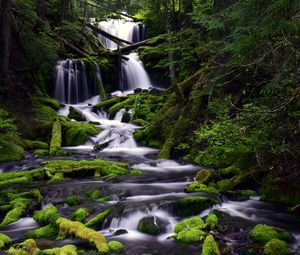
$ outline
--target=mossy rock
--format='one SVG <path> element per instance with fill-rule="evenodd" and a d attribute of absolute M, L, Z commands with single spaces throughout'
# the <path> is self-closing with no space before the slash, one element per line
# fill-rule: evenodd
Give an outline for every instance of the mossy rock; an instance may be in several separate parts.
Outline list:
<path fill-rule="evenodd" d="M 134 169 L 136 170 L 131 170 L 130 173 L 130 175 L 135 176 L 139 176 L 143 174 L 144 173 L 140 170 L 138 170 Z"/>
<path fill-rule="evenodd" d="M 41 156 L 48 156 L 49 154 L 49 150 L 43 149 L 37 149 L 32 152 L 36 155 Z"/>
<path fill-rule="evenodd" d="M 125 246 L 121 243 L 117 241 L 110 241 L 108 244 L 109 247 L 111 252 L 121 252 L 125 250 Z"/>
<path fill-rule="evenodd" d="M 249 235 L 252 240 L 256 242 L 265 244 L 266 243 L 273 239 L 278 239 L 290 242 L 292 239 L 292 238 L 291 234 L 286 231 L 282 231 L 274 228 L 275 227 L 259 224 L 258 223 L 251 231 Z"/>
<path fill-rule="evenodd" d="M 17 206 L 8 212 L 3 220 L 0 225 L 0 227 L 6 226 L 19 220 L 23 215 L 25 211 L 25 208 L 20 206 Z"/>
<path fill-rule="evenodd" d="M 0 248 L 1 248 L 10 243 L 11 243 L 11 238 L 8 236 L 4 234 L 0 233 Z"/>
<path fill-rule="evenodd" d="M 179 199 L 179 200 L 175 202 L 175 209 L 178 215 L 183 217 L 198 214 L 210 207 L 218 203 L 214 200 L 209 198 L 199 197 L 187 197 L 185 198 Z"/>
<path fill-rule="evenodd" d="M 86 118 L 81 111 L 71 106 L 69 108 L 69 113 L 68 117 L 71 119 L 73 119 L 77 121 L 86 121 Z"/>
<path fill-rule="evenodd" d="M 131 121 L 131 117 L 130 113 L 126 112 L 125 111 L 122 117 L 121 122 L 125 123 L 129 123 Z"/>
<path fill-rule="evenodd" d="M 234 188 L 234 184 L 233 184 L 232 180 L 228 179 L 225 179 L 221 180 L 217 182 L 217 186 L 220 191 L 224 191 L 231 190 Z"/>
<path fill-rule="evenodd" d="M 165 232 L 166 228 L 169 223 L 162 219 L 156 216 L 148 216 L 141 219 L 140 220 L 138 224 L 138 229 L 140 232 L 152 235 L 158 235 Z"/>
<path fill-rule="evenodd" d="M 188 229 L 192 229 L 194 228 L 199 229 L 203 229 L 205 228 L 205 224 L 202 219 L 198 216 L 196 216 L 182 221 L 178 223 L 174 226 L 174 232 L 177 233 L 178 233 L 184 230 Z"/>
<path fill-rule="evenodd" d="M 175 237 L 177 241 L 184 242 L 184 243 L 197 242 L 201 241 L 205 237 L 206 233 L 204 231 L 197 229 L 193 228 L 191 229 L 185 229 L 179 232 Z"/>
<path fill-rule="evenodd" d="M 75 221 L 83 222 L 88 215 L 89 217 L 89 213 L 87 209 L 85 208 L 81 208 L 77 209 L 74 213 L 73 211 L 72 217 L 73 217 Z"/>
<path fill-rule="evenodd" d="M 79 198 L 77 196 L 73 195 L 68 197 L 67 197 L 65 201 L 67 205 L 71 206 L 75 206 L 80 204 L 81 202 Z"/>
<path fill-rule="evenodd" d="M 195 182 L 186 186 L 185 191 L 189 193 L 202 192 L 207 193 L 213 195 L 218 195 L 221 193 L 218 190 L 213 187 L 208 187 L 204 184 L 200 182 Z"/>
<path fill-rule="evenodd" d="M 50 181 L 49 179 L 48 183 L 59 183 L 65 181 L 65 177 L 64 177 L 63 173 L 55 173 L 52 177 L 51 175 Z"/>
<path fill-rule="evenodd" d="M 27 232 L 26 234 L 26 238 L 40 239 L 42 238 L 53 239 L 57 237 L 58 235 L 58 231 L 57 227 L 56 227 L 51 224 L 50 224 L 43 227 L 33 230 Z"/>
<path fill-rule="evenodd" d="M 114 98 L 107 99 L 95 105 L 94 108 L 95 110 L 99 110 L 103 108 L 107 110 L 113 106 L 114 105 L 118 103 L 127 99 L 127 97 L 112 97 Z"/>
<path fill-rule="evenodd" d="M 132 108 L 133 104 L 134 106 L 135 99 L 133 98 L 129 98 L 124 101 L 118 103 L 109 108 L 108 112 L 110 116 L 110 117 L 114 117 L 118 111 L 124 108 L 129 107 L 127 108 Z"/>
<path fill-rule="evenodd" d="M 202 247 L 202 251 L 201 255 L 221 255 L 220 251 L 219 250 L 218 245 L 213 236 L 212 235 L 208 235 L 205 239 L 205 240 Z"/>
<path fill-rule="evenodd" d="M 41 250 L 37 247 L 36 242 L 32 239 L 28 239 L 23 242 L 22 243 L 13 245 L 7 252 L 8 255 L 41 255 Z"/>
<path fill-rule="evenodd" d="M 102 192 L 98 189 L 90 189 L 88 190 L 87 190 L 85 194 L 87 195 L 85 196 L 91 199 L 96 200 L 102 198 Z"/>
<path fill-rule="evenodd" d="M 218 222 L 218 218 L 215 214 L 211 213 L 206 217 L 205 222 L 206 224 L 212 228 L 215 228 L 213 227 L 217 226 Z"/>
<path fill-rule="evenodd" d="M 52 108 L 48 106 L 44 105 L 38 105 L 34 107 L 35 111 L 35 119 L 40 122 L 46 123 L 53 122 L 57 117 L 57 111 Z"/>
<path fill-rule="evenodd" d="M 78 255 L 77 247 L 74 245 L 66 245 L 62 247 L 59 247 L 51 249 L 46 249 L 42 251 L 42 254 L 45 255 Z"/>
<path fill-rule="evenodd" d="M 36 149 L 40 149 L 47 150 L 49 149 L 49 145 L 47 143 L 40 141 L 33 141 L 25 139 L 23 141 L 26 147 L 26 149 L 31 149 L 29 150 Z"/>
<path fill-rule="evenodd" d="M 105 219 L 111 212 L 111 211 L 112 210 L 109 209 L 105 210 L 106 211 L 100 213 L 86 223 L 85 222 L 85 226 L 90 228 L 101 224 Z"/>
<path fill-rule="evenodd" d="M 60 216 L 56 207 L 52 205 L 48 205 L 44 210 L 36 211 L 34 212 L 33 219 L 42 225 L 55 224 L 56 221 Z"/>
<path fill-rule="evenodd" d="M 204 169 L 200 169 L 202 170 L 198 171 L 195 177 L 196 181 L 200 182 L 204 184 L 209 184 L 211 182 L 216 180 L 217 178 L 217 176 L 215 172 L 212 171 L 214 170 Z"/>
<path fill-rule="evenodd" d="M 50 107 L 56 111 L 58 111 L 61 106 L 60 101 L 59 103 L 56 99 L 48 97 L 35 97 L 34 100 L 38 101 L 40 104 L 45 105 Z"/>
<path fill-rule="evenodd" d="M 264 254 L 267 255 L 289 255 L 290 253 L 288 244 L 284 241 L 277 239 L 272 239 L 266 243 L 264 247 Z"/>
<path fill-rule="evenodd" d="M 2 137 L 0 135 L 0 162 L 17 161 L 21 160 L 24 156 L 25 152 L 23 148 L 19 145 L 11 141 L 11 139 Z"/>

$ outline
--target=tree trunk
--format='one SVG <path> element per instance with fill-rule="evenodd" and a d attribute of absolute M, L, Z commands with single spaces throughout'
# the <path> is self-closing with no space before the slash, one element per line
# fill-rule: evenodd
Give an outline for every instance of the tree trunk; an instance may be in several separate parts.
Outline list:
<path fill-rule="evenodd" d="M 193 0 L 184 0 L 183 3 L 184 20 L 184 23 L 185 27 L 190 27 L 192 24 L 192 20 L 190 15 L 189 14 L 193 12 Z"/>
<path fill-rule="evenodd" d="M 70 0 L 61 0 L 60 5 L 60 21 L 62 21 L 66 19 L 70 3 Z"/>
<path fill-rule="evenodd" d="M 39 17 L 44 20 L 46 16 L 46 0 L 38 0 L 37 3 L 37 5 L 36 10 Z"/>
<path fill-rule="evenodd" d="M 1 3 L 1 13 L 0 34 L 0 67 L 1 77 L 5 79 L 7 75 L 9 68 L 10 51 L 11 33 L 11 10 L 12 4 L 11 0 L 2 0 Z"/>

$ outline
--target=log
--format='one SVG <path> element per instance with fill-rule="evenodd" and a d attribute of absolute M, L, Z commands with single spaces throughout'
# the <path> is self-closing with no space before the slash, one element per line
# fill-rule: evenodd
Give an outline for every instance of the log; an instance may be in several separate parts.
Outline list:
<path fill-rule="evenodd" d="M 118 51 L 122 53 L 123 53 L 133 50 L 137 49 L 139 47 L 143 46 L 147 46 L 149 43 L 150 39 L 148 39 L 146 40 L 132 44 L 128 46 L 123 47 L 119 49 L 114 50 L 114 51 Z"/>
<path fill-rule="evenodd" d="M 119 38 L 108 33 L 100 28 L 97 27 L 91 24 L 86 24 L 86 26 L 92 29 L 98 33 L 117 43 L 118 44 L 123 43 L 128 44 L 132 44 L 132 42 L 127 41 L 123 39 Z"/>
<path fill-rule="evenodd" d="M 86 58 L 90 58 L 90 56 L 86 53 L 82 51 L 75 46 L 70 43 L 64 39 L 63 38 L 63 43 L 75 52 L 82 57 Z"/>
<path fill-rule="evenodd" d="M 134 17 L 127 14 L 125 14 L 121 12 L 115 11 L 114 13 L 124 16 L 128 18 L 131 18 L 134 22 L 138 21 L 138 19 Z"/>

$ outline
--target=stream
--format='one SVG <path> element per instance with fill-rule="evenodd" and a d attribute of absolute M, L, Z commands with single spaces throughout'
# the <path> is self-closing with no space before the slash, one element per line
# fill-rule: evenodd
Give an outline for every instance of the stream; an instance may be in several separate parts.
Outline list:
<path fill-rule="evenodd" d="M 147 255 L 170 254 L 179 255 L 184 254 L 199 255 L 202 247 L 198 244 L 184 244 L 166 238 L 173 234 L 174 225 L 178 222 L 184 220 L 168 204 L 184 197 L 191 196 L 209 196 L 203 193 L 196 193 L 188 194 L 184 192 L 185 186 L 194 181 L 194 175 L 203 167 L 187 162 L 155 158 L 159 150 L 140 146 L 133 138 L 133 132 L 141 127 L 121 122 L 125 109 L 121 109 L 112 119 L 105 111 L 93 111 L 93 106 L 101 100 L 98 96 L 94 96 L 94 92 L 90 92 L 80 97 L 81 89 L 90 88 L 88 84 L 80 85 L 76 77 L 86 80 L 82 74 L 84 68 L 83 63 L 79 61 L 80 71 L 74 73 L 73 67 L 77 69 L 76 61 L 63 61 L 58 63 L 59 80 L 59 91 L 57 98 L 66 103 L 59 111 L 60 115 L 67 116 L 71 105 L 82 113 L 88 121 L 99 123 L 98 127 L 103 130 L 99 135 L 90 138 L 88 142 L 80 146 L 62 148 L 73 152 L 73 156 L 62 158 L 66 159 L 102 159 L 128 162 L 131 168 L 142 171 L 141 176 L 123 176 L 99 180 L 83 177 L 57 184 L 49 184 L 44 182 L 28 183 L 29 187 L 39 187 L 45 195 L 42 204 L 42 208 L 49 204 L 55 204 L 62 215 L 67 215 L 78 208 L 83 207 L 100 212 L 108 208 L 113 211 L 98 230 L 109 240 L 118 240 L 124 244 L 128 255 L 143 254 Z M 217 197 L 218 204 L 202 212 L 199 216 L 203 217 L 212 212 L 218 214 L 222 225 L 227 225 L 231 227 L 223 237 L 223 244 L 231 249 L 231 254 L 239 254 L 239 245 L 243 243 L 251 228 L 258 224 L 263 223 L 291 231 L 294 239 L 291 245 L 292 254 L 300 254 L 300 216 L 288 214 L 285 209 L 277 205 L 259 201 L 259 197 L 253 197 L 249 200 L 241 201 L 235 201 L 229 200 L 225 197 Z M 136 53 L 132 53 L 127 64 L 123 67 L 125 80 L 120 87 L 120 91 L 112 94 L 119 95 L 131 93 L 137 88 L 147 88 L 151 85 L 151 81 L 143 67 Z M 23 240 L 25 231 L 36 228 L 40 225 L 29 217 L 25 217 L 1 229 L 2 233 L 9 235 L 15 241 Z M 0 172 L 19 171 L 36 168 L 41 162 L 54 159 L 49 157 L 37 157 L 28 153 L 23 161 L 18 162 L 0 163 Z M 139 220 L 147 216 L 155 216 L 161 219 L 166 225 L 164 233 L 154 236 L 141 233 L 137 229 Z M 63 202 L 68 195 L 75 195 L 83 199 L 84 192 L 92 188 L 100 189 L 104 196 L 111 196 L 108 202 L 85 201 L 78 206 L 69 206 Z M 59 241 L 42 239 L 36 240 L 40 249 L 55 247 L 65 244 L 73 243 L 85 249 L 87 254 L 94 254 L 87 243 L 75 239 Z M 106 22 L 98 25 L 108 29 L 112 27 L 118 32 L 118 26 L 124 26 L 131 34 L 138 30 L 136 24 L 131 23 L 131 29 L 119 21 L 110 26 Z M 94 151 L 94 145 L 108 143 L 102 151 Z M 72 86 L 76 87 L 76 93 L 71 92 Z M 61 70 L 65 66 L 70 72 Z M 113 33 L 122 37 L 121 33 Z M 64 77 L 64 75 L 70 76 L 71 72 L 71 78 Z M 125 39 L 129 40 L 127 32 Z M 79 91 L 76 86 L 81 86 Z M 139 38 L 136 34 L 134 38 Z"/>

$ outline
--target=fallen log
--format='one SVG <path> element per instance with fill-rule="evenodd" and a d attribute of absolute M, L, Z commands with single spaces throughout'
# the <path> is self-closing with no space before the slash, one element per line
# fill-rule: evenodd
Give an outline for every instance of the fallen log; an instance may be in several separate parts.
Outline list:
<path fill-rule="evenodd" d="M 122 53 L 130 51 L 142 46 L 146 46 L 148 45 L 150 40 L 148 40 L 150 39 L 146 40 L 132 44 L 128 46 L 123 47 L 115 50 L 113 51 L 118 51 Z"/>
<path fill-rule="evenodd" d="M 63 38 L 63 43 L 68 47 L 71 49 L 79 55 L 84 58 L 90 58 L 90 56 L 86 53 L 82 51 L 75 46 L 70 43 L 64 39 Z"/>
<path fill-rule="evenodd" d="M 86 26 L 90 28 L 100 34 L 104 36 L 118 44 L 123 43 L 128 44 L 132 44 L 132 42 L 127 41 L 123 39 L 117 37 L 108 33 L 100 28 L 95 26 L 91 24 L 86 24 Z"/>

